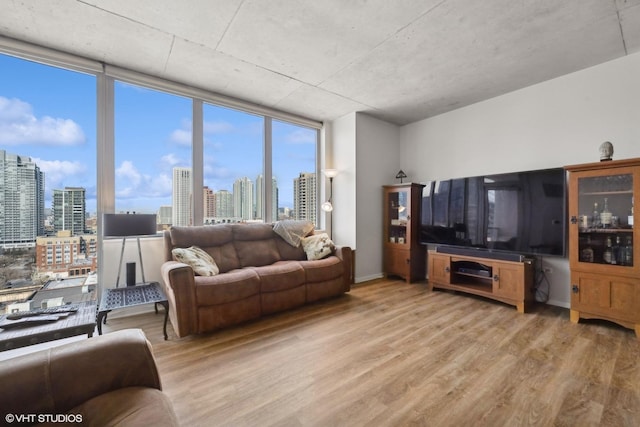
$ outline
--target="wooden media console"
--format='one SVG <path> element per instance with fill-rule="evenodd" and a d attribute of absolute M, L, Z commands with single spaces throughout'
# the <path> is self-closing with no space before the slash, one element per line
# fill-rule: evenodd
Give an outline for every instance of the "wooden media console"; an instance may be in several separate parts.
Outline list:
<path fill-rule="evenodd" d="M 430 249 L 428 253 L 428 290 L 435 288 L 445 289 L 468 293 L 492 299 L 515 306 L 520 313 L 524 313 L 528 305 L 534 301 L 534 260 L 530 258 L 524 258 L 520 261 L 507 261 L 481 257 L 442 253 Z"/>

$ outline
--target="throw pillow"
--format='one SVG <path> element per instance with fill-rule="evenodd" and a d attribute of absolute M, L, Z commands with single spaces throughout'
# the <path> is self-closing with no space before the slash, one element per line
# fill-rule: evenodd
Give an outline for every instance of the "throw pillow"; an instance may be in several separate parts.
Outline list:
<path fill-rule="evenodd" d="M 192 246 L 188 248 L 176 248 L 172 250 L 172 253 L 174 260 L 190 265 L 196 274 L 202 276 L 213 276 L 219 274 L 219 268 L 211 256 L 207 252 L 196 246 Z"/>
<path fill-rule="evenodd" d="M 319 233 L 302 239 L 303 248 L 309 260 L 319 260 L 333 253 L 335 249 L 335 245 L 329 237 L 327 233 Z"/>

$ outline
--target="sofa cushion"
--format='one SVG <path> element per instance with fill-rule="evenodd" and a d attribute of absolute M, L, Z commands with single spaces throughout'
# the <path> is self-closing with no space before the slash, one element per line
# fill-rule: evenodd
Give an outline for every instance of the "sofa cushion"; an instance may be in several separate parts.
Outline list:
<path fill-rule="evenodd" d="M 129 426 L 151 425 L 156 426 L 178 426 L 179 424 L 168 397 L 159 390 L 145 387 L 127 387 L 103 394 L 89 400 L 71 410 L 67 413 L 76 417 L 82 417 L 82 422 L 78 422 L 77 425 L 89 425 L 104 426 L 108 425 Z"/>
<path fill-rule="evenodd" d="M 258 295 L 260 291 L 260 280 L 257 273 L 252 269 L 238 269 L 214 276 L 199 276 L 195 277 L 196 304 L 202 306 L 223 304 L 244 299 L 254 295 Z"/>
<path fill-rule="evenodd" d="M 233 236 L 231 224 L 220 224 L 212 226 L 175 226 L 171 227 L 171 243 L 173 247 L 185 247 L 197 246 L 204 249 L 210 247 L 220 246 L 233 241 Z"/>
<path fill-rule="evenodd" d="M 307 256 L 307 259 L 312 260 L 318 260 L 326 257 L 332 254 L 335 250 L 335 246 L 333 242 L 329 237 L 327 233 L 320 233 L 302 239 L 302 245 Z"/>
<path fill-rule="evenodd" d="M 338 257 L 334 256 L 330 256 L 321 260 L 303 261 L 299 262 L 305 271 L 306 281 L 308 283 L 328 281 L 333 279 L 342 277 L 344 270 L 344 265 Z"/>
<path fill-rule="evenodd" d="M 188 248 L 173 248 L 172 253 L 174 260 L 190 265 L 196 274 L 202 276 L 212 276 L 219 273 L 219 269 L 214 260 L 207 252 L 196 246 L 193 246 Z"/>
<path fill-rule="evenodd" d="M 280 260 L 280 255 L 274 240 L 272 239 L 249 241 L 236 241 L 234 244 L 239 261 L 240 267 L 259 266 L 269 265 Z"/>
<path fill-rule="evenodd" d="M 252 267 L 256 272 L 260 278 L 261 284 L 260 283 L 261 292 L 276 292 L 294 288 L 305 284 L 305 272 L 299 262 L 295 261 L 280 261 L 271 265 L 256 267 Z"/>
<path fill-rule="evenodd" d="M 233 244 L 234 238 L 232 224 L 219 224 L 207 226 L 173 226 L 170 231 L 171 244 L 172 248 L 187 248 L 193 246 L 199 247 L 208 253 L 215 261 L 219 268 L 219 272 L 223 273 L 240 267 L 240 263 Z"/>
<path fill-rule="evenodd" d="M 275 236 L 271 224 L 255 223 L 253 224 L 233 224 L 233 230 L 234 244 L 239 261 L 239 266 L 242 267 L 268 265 L 280 260 L 280 255 L 274 240 Z"/>
<path fill-rule="evenodd" d="M 229 242 L 219 246 L 209 247 L 202 248 L 212 256 L 219 268 L 220 273 L 224 273 L 228 271 L 240 268 L 241 264 L 233 242 Z"/>
<path fill-rule="evenodd" d="M 277 248 L 279 252 L 281 260 L 306 260 L 306 254 L 301 244 L 297 247 L 293 247 L 278 236 L 274 239 Z"/>

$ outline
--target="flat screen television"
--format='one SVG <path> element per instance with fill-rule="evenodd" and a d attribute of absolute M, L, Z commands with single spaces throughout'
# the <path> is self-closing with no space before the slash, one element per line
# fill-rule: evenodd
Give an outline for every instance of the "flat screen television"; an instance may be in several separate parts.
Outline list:
<path fill-rule="evenodd" d="M 508 252 L 525 255 L 540 255 L 565 256 L 566 228 L 566 174 L 563 168 L 549 169 L 471 177 L 428 182 L 423 190 L 419 239 L 420 243 L 456 248 L 466 248 L 492 252 Z"/>

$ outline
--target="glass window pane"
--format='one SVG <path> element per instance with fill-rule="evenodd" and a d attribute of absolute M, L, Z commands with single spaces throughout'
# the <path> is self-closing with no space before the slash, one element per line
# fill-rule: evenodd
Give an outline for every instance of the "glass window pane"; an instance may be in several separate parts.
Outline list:
<path fill-rule="evenodd" d="M 160 227 L 165 228 L 171 225 L 193 225 L 191 184 L 192 174 L 192 99 L 116 81 L 115 88 L 115 202 L 116 212 L 131 212 L 157 214 Z"/>
<path fill-rule="evenodd" d="M 96 209 L 96 80 L 95 76 L 40 64 L 0 54 L 0 284 L 11 282 L 33 286 L 29 292 L 39 289 L 43 284 L 48 291 L 49 280 L 64 279 L 55 287 L 66 286 L 77 288 L 77 294 L 72 290 L 68 292 L 68 300 L 79 299 L 85 281 L 90 280 L 97 268 Z M 43 291 L 30 303 L 35 304 L 47 293 Z M 16 298 L 21 300 L 29 296 L 16 294 Z M 95 286 L 87 286 L 84 290 L 90 292 Z M 37 307 L 18 307 L 28 309 Z"/>
<path fill-rule="evenodd" d="M 206 103 L 203 107 L 204 133 L 203 169 L 204 183 L 203 196 L 205 200 L 204 224 L 234 222 L 264 221 L 264 195 L 265 181 L 263 169 L 264 123 L 263 117 Z"/>
<path fill-rule="evenodd" d="M 272 128 L 273 137 L 272 156 L 274 187 L 277 183 L 274 204 L 273 220 L 284 219 L 302 219 L 311 221 L 318 226 L 317 215 L 318 210 L 317 189 L 317 158 L 316 160 L 318 130 L 274 120 Z"/>

